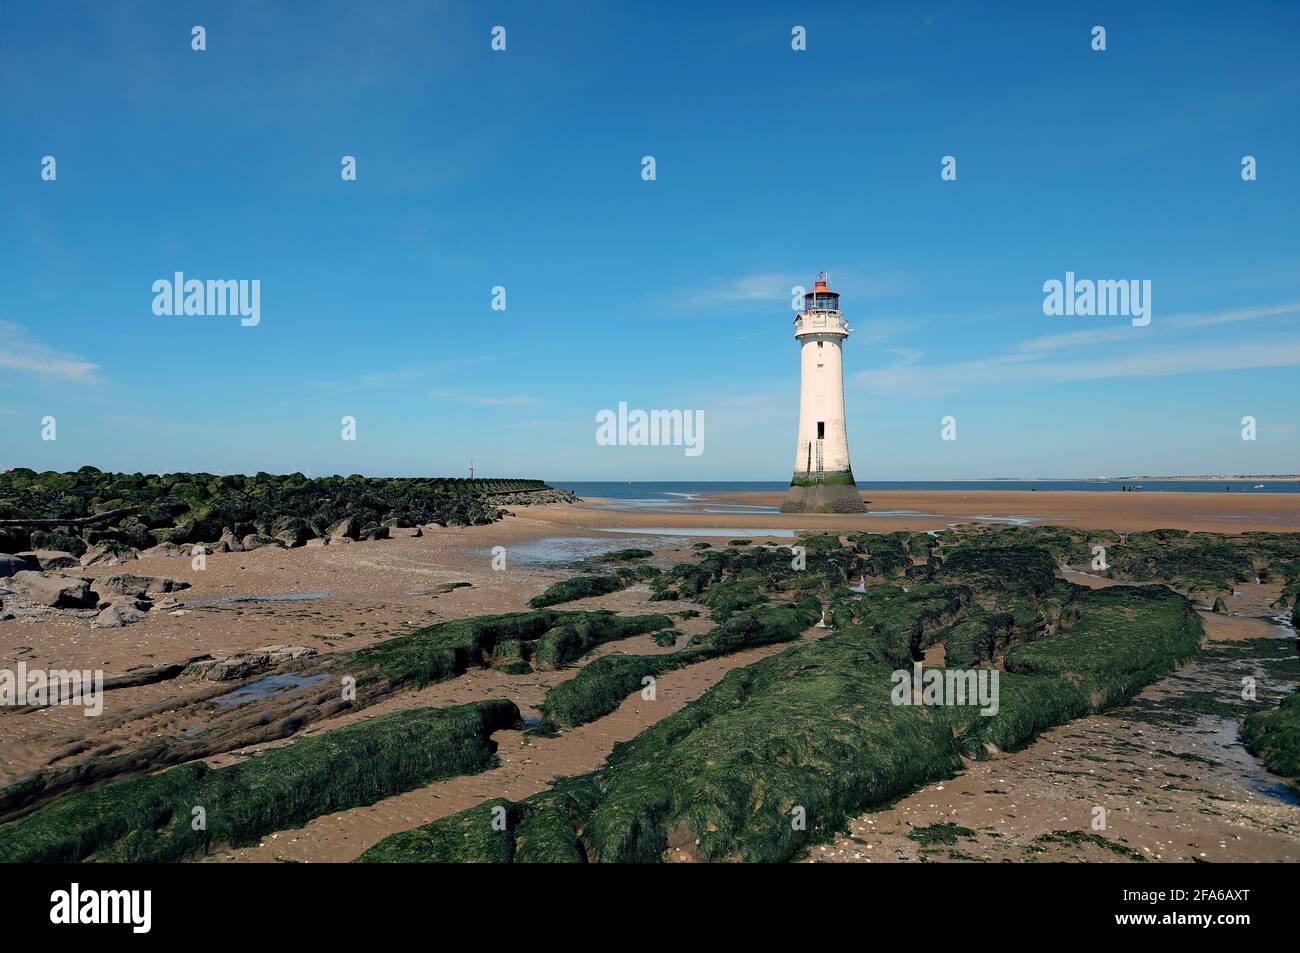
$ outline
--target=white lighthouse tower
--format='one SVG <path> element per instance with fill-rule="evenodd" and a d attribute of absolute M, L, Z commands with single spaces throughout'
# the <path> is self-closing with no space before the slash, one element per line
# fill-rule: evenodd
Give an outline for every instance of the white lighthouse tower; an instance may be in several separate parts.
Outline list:
<path fill-rule="evenodd" d="M 780 511 L 789 513 L 812 512 L 856 513 L 866 511 L 858 493 L 850 464 L 844 410 L 842 345 L 850 331 L 839 307 L 839 294 L 828 289 L 826 274 L 820 273 L 813 290 L 804 295 L 804 309 L 794 320 L 795 336 L 801 348 L 801 391 L 799 427 L 793 478 Z"/>

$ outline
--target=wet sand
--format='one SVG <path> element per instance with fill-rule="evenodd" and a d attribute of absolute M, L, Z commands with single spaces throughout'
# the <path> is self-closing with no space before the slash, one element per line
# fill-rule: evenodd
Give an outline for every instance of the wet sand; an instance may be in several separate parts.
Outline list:
<path fill-rule="evenodd" d="M 503 570 L 491 569 L 492 546 L 507 546 L 550 533 L 550 528 L 510 519 L 490 526 L 430 528 L 425 536 L 290 550 L 268 547 L 244 553 L 216 553 L 206 557 L 206 568 L 198 571 L 187 557 L 155 557 L 76 571 L 75 575 L 104 576 L 122 572 L 168 576 L 192 583 L 192 588 L 176 593 L 181 608 L 148 612 L 144 620 L 120 629 L 93 628 L 88 621 L 70 617 L 0 623 L 0 667 L 13 669 L 21 660 L 30 668 L 102 670 L 106 678 L 207 653 L 216 655 L 275 644 L 308 646 L 320 652 L 357 648 L 420 626 L 473 615 L 523 609 L 534 594 L 569 573 L 562 568 L 507 564 Z M 53 707 L 28 713 L 0 712 L 0 784 L 45 764 L 50 756 L 118 717 L 211 689 L 212 683 L 181 679 L 106 693 L 103 718 L 86 718 L 78 707 Z M 326 592 L 324 599 L 213 603 L 232 596 L 286 595 Z M 439 585 L 464 581 L 473 585 L 436 595 Z M 151 730 L 162 731 L 166 725 L 150 721 Z"/>
<path fill-rule="evenodd" d="M 703 662 L 659 676 L 653 702 L 634 693 L 613 713 L 553 738 L 525 737 L 521 731 L 496 732 L 499 765 L 480 774 L 460 776 L 396 796 L 367 807 L 346 810 L 315 819 L 300 829 L 268 835 L 255 847 L 220 851 L 207 858 L 208 862 L 293 860 L 300 862 L 349 862 L 389 834 L 419 826 L 500 796 L 518 800 L 546 789 L 554 778 L 585 773 L 600 767 L 616 743 L 626 741 L 700 696 L 730 671 L 784 650 L 788 645 L 771 645 Z M 575 676 L 579 668 L 515 678 L 481 670 L 367 710 L 366 716 L 418 705 L 436 706 L 503 697 L 514 699 L 525 715 L 535 714 L 546 687 Z M 644 637 L 606 646 L 582 660 L 583 665 L 603 655 L 617 653 L 654 654 L 656 646 Z M 351 715 L 314 725 L 312 733 L 344 724 L 363 716 Z M 805 639 L 818 637 L 828 630 L 818 629 L 805 633 Z"/>
<path fill-rule="evenodd" d="M 1236 719 L 1202 715 L 1192 724 L 1177 725 L 1150 716 L 1188 692 L 1211 692 L 1221 698 L 1239 690 L 1238 672 L 1216 665 L 1202 655 L 1142 691 L 1132 704 L 1053 728 L 1024 750 L 981 762 L 969 762 L 958 777 L 925 787 L 885 810 L 864 814 L 850 822 L 848 833 L 808 852 L 808 862 L 1098 861 L 1103 862 L 1300 862 L 1300 800 L 1245 750 L 1238 739 Z M 1294 654 L 1293 637 L 1271 621 L 1277 587 L 1245 585 L 1230 599 L 1232 616 L 1204 613 L 1208 643 L 1277 637 L 1279 655 Z M 943 823 L 965 831 L 949 843 L 925 845 L 924 833 Z"/>
<path fill-rule="evenodd" d="M 869 512 L 863 516 L 777 516 L 772 518 L 818 521 L 829 527 L 855 527 L 874 531 L 938 529 L 952 522 L 977 520 L 981 517 L 1025 518 L 1034 523 L 1052 523 L 1088 528 L 1104 528 L 1120 532 L 1169 528 L 1216 532 L 1271 531 L 1300 531 L 1300 494 L 1170 492 L 1006 491 L 863 491 Z M 719 493 L 715 498 L 722 502 L 779 507 L 783 493 Z"/>
<path fill-rule="evenodd" d="M 75 573 L 95 576 L 123 572 L 165 575 L 191 582 L 179 610 L 151 612 L 142 622 L 120 629 L 96 629 L 83 619 L 0 622 L 0 667 L 100 668 L 107 677 L 196 655 L 279 644 L 306 645 L 324 651 L 356 648 L 421 625 L 483 613 L 521 610 L 541 588 L 571 575 L 575 564 L 544 561 L 556 552 L 579 556 L 594 546 L 652 548 L 657 566 L 682 559 L 698 539 L 765 538 L 762 529 L 872 531 L 935 529 L 981 517 L 1018 518 L 1120 529 L 1300 530 L 1300 495 L 927 492 L 872 494 L 872 512 L 864 516 L 785 515 L 767 512 L 718 513 L 707 510 L 775 505 L 780 494 L 727 494 L 689 504 L 690 512 L 626 511 L 626 500 L 524 508 L 495 525 L 425 529 L 425 536 L 324 547 L 213 554 L 199 571 L 184 557 L 159 557 Z M 385 836 L 497 796 L 518 798 L 543 788 L 553 778 L 597 768 L 613 747 L 706 691 L 730 670 L 782 648 L 769 647 L 688 667 L 662 677 L 658 702 L 648 705 L 635 696 L 611 715 L 554 739 L 525 739 L 520 732 L 498 732 L 500 766 L 482 774 L 453 779 L 268 837 L 260 847 L 219 851 L 212 860 L 349 860 Z M 939 819 L 1002 831 L 984 854 L 964 843 L 953 849 L 992 860 L 1041 857 L 1032 838 L 1056 828 L 1077 828 L 1078 799 L 1103 795 L 1074 784 L 1079 759 L 1118 730 L 1111 715 L 1056 728 L 1026 751 L 972 766 L 958 779 L 907 797 L 890 811 L 858 819 L 858 827 L 882 832 L 870 850 L 852 839 L 826 848 L 838 859 L 919 858 L 904 829 Z M 1126 840 L 1162 859 L 1185 859 L 1193 842 L 1212 859 L 1298 859 L 1296 809 L 1255 802 L 1232 787 L 1231 777 L 1208 777 L 1176 756 L 1151 757 L 1144 770 L 1156 788 L 1143 796 L 1161 809 L 1141 816 L 1163 822 L 1140 833 L 1120 827 Z M 181 679 L 107 693 L 104 719 L 86 719 L 78 707 L 0 714 L 0 784 L 46 764 L 59 752 L 117 722 L 133 741 L 183 728 L 168 719 L 171 706 L 212 686 Z M 312 725 L 310 733 L 398 709 L 506 696 L 531 715 L 548 687 L 575 674 L 577 668 L 515 677 L 480 669 L 419 692 L 400 693 L 369 709 Z M 563 608 L 609 608 L 627 612 L 664 611 L 643 585 L 567 605 Z M 582 662 L 612 652 L 667 652 L 644 635 L 602 647 Z M 1211 616 L 1216 632 L 1257 634 L 1262 621 Z M 1163 774 L 1193 774 L 1206 795 L 1159 788 Z M 302 601 L 234 602 L 231 596 L 325 593 Z M 646 531 L 664 527 L 716 531 L 716 536 L 658 536 Z M 1160 749 L 1181 752 L 1198 737 L 1161 740 Z M 1104 770 L 1128 776 L 1134 770 L 1119 754 Z M 493 547 L 505 547 L 505 568 L 493 569 Z M 684 633 L 709 626 L 706 619 L 679 622 Z M 254 752 L 250 749 L 210 759 L 222 765 Z M 472 586 L 440 594 L 439 586 L 463 580 Z M 1095 859 L 1117 859 L 1107 850 L 1088 846 Z M 1250 772 L 1234 762 L 1226 775 L 1244 777 Z M 1122 807 L 1111 814 L 1115 824 L 1128 824 Z M 881 508 L 915 511 L 904 515 L 882 515 Z"/>

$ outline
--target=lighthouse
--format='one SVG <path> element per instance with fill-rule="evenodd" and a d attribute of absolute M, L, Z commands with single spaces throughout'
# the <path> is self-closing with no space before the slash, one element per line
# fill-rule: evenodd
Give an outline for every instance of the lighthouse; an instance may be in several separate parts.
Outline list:
<path fill-rule="evenodd" d="M 851 332 L 840 310 L 839 293 L 829 290 L 827 276 L 822 272 L 817 278 L 814 289 L 804 295 L 804 308 L 794 320 L 795 337 L 800 342 L 801 374 L 799 426 L 793 478 L 780 510 L 787 513 L 865 513 L 865 507 L 857 491 L 849 459 L 844 406 L 842 344 Z"/>

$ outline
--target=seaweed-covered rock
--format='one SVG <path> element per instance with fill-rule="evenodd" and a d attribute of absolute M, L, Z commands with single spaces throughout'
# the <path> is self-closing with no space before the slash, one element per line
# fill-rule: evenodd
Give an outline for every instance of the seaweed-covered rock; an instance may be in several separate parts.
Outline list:
<path fill-rule="evenodd" d="M 1018 647 L 1006 656 L 1006 670 L 1085 686 L 1095 707 L 1103 707 L 1128 700 L 1138 689 L 1165 674 L 1197 652 L 1204 633 L 1203 623 L 1190 602 L 1164 585 L 1116 586 L 1078 592 L 1057 633 Z"/>
<path fill-rule="evenodd" d="M 644 687 L 644 680 L 700 661 L 768 644 L 796 641 L 821 613 L 817 601 L 809 597 L 797 605 L 761 607 L 736 614 L 720 625 L 692 641 L 686 648 L 667 655 L 608 655 L 589 663 L 572 679 L 559 683 L 548 692 L 541 706 L 542 720 L 539 730 L 548 733 L 584 724 L 615 710 L 628 696 Z"/>
<path fill-rule="evenodd" d="M 1189 591 L 1230 590 L 1236 582 L 1254 581 L 1255 575 L 1255 553 L 1261 552 L 1261 540 L 1248 538 L 1234 539 L 1215 534 L 1195 533 L 1179 530 L 1158 530 L 1149 532 L 1135 532 L 1107 549 L 1107 559 L 1115 577 L 1136 581 L 1162 581 Z"/>
<path fill-rule="evenodd" d="M 0 820 L 81 787 L 145 769 L 156 770 L 246 746 L 284 738 L 321 719 L 373 705 L 397 691 L 416 689 L 461 675 L 472 667 L 491 667 L 496 645 L 513 640 L 520 644 L 519 655 L 530 655 L 551 629 L 580 627 L 588 646 L 671 627 L 672 620 L 662 615 L 619 616 L 611 612 L 564 612 L 544 610 L 467 618 L 433 625 L 356 650 L 330 653 L 289 662 L 295 675 L 310 682 L 299 692 L 277 693 L 217 712 L 190 706 L 194 716 L 204 719 L 206 730 L 192 735 L 141 738 L 109 752 L 94 752 L 41 769 L 0 788 Z M 356 697 L 345 698 L 329 687 L 313 688 L 318 675 L 326 677 L 321 686 L 338 686 L 344 677 L 355 681 Z"/>
<path fill-rule="evenodd" d="M 301 546 L 316 535 L 305 519 L 291 516 L 277 518 L 272 525 L 271 535 L 280 541 L 286 548 L 293 548 Z"/>
<path fill-rule="evenodd" d="M 739 576 L 732 576 L 712 584 L 702 600 L 711 610 L 711 618 L 716 622 L 724 622 L 736 613 L 761 605 L 769 601 L 769 597 L 761 590 L 763 579 L 752 574 L 746 574 Z"/>
<path fill-rule="evenodd" d="M 961 583 L 982 591 L 999 592 L 1011 591 L 1040 596 L 1057 589 L 1060 584 L 1055 572 L 1056 567 L 1050 552 L 1034 547 L 990 547 L 962 546 L 946 555 L 934 576 L 937 581 Z"/>
<path fill-rule="evenodd" d="M 149 527 L 135 517 L 125 517 L 114 526 L 100 527 L 88 527 L 83 531 L 82 536 L 86 543 L 92 545 L 100 542 L 111 541 L 119 542 L 138 549 L 147 548 L 155 544 L 156 538 Z"/>
<path fill-rule="evenodd" d="M 198 543 L 210 543 L 219 539 L 223 531 L 220 521 L 209 518 L 198 519 L 184 518 L 171 528 L 153 529 L 148 532 L 159 542 L 169 542 L 177 544 Z"/>
<path fill-rule="evenodd" d="M 1270 710 L 1249 713 L 1241 725 L 1241 738 L 1247 749 L 1261 759 L 1269 770 L 1287 778 L 1292 786 L 1300 791 L 1300 693 L 1294 693 L 1283 698 L 1278 706 Z"/>
<path fill-rule="evenodd" d="M 1013 615 L 1005 612 L 990 612 L 978 606 L 973 608 L 970 614 L 944 633 L 942 639 L 945 650 L 944 664 L 950 667 L 970 668 L 993 663 L 1003 654 L 1011 642 L 1015 628 Z"/>
<path fill-rule="evenodd" d="M 585 598 L 603 595 L 622 590 L 626 584 L 622 577 L 615 575 L 596 575 L 592 574 L 573 577 L 556 583 L 547 588 L 543 593 L 529 600 L 529 606 L 537 609 Z"/>
<path fill-rule="evenodd" d="M 524 647 L 520 654 L 530 658 L 541 668 L 558 668 L 570 664 L 600 644 L 651 631 L 672 633 L 671 620 L 665 616 L 618 617 L 600 614 L 572 613 L 562 617 L 531 647 Z"/>
<path fill-rule="evenodd" d="M 75 556 L 79 557 L 86 552 L 88 545 L 82 538 L 74 534 L 59 530 L 52 531 L 36 530 L 31 533 L 31 549 L 36 550 L 51 550 L 68 552 Z"/>
<path fill-rule="evenodd" d="M 130 862 L 178 861 L 201 856 L 214 844 L 251 845 L 270 832 L 301 825 L 320 815 L 360 806 L 452 776 L 485 770 L 496 749 L 491 733 L 520 725 L 519 711 L 511 701 L 493 700 L 443 708 L 410 710 L 382 716 L 301 739 L 237 764 L 214 769 L 199 761 L 162 772 L 120 780 L 92 790 L 71 794 L 0 828 L 0 862 L 63 862 L 84 860 Z M 201 827 L 192 823 L 194 806 L 203 806 L 207 823 Z"/>
<path fill-rule="evenodd" d="M 504 798 L 496 798 L 470 809 L 413 830 L 390 836 L 366 851 L 357 859 L 356 863 L 460 863 L 467 862 L 524 863 L 580 863 L 585 860 L 583 844 L 574 829 L 580 824 L 584 806 L 590 806 L 598 796 L 594 785 L 587 779 L 564 782 L 557 790 L 542 793 L 522 802 L 512 802 Z"/>
<path fill-rule="evenodd" d="M 497 645 L 519 643 L 512 653 L 526 660 L 538 656 L 554 667 L 566 664 L 598 644 L 673 627 L 671 618 L 657 614 L 621 616 L 609 611 L 569 612 L 543 609 L 534 611 L 482 616 L 441 623 L 352 652 L 342 666 L 343 670 L 360 673 L 357 678 L 358 688 L 390 691 L 400 687 L 420 687 L 462 674 L 470 667 L 491 665 Z"/>
<path fill-rule="evenodd" d="M 1021 746 L 1047 727 L 1120 701 L 1197 650 L 1201 621 L 1188 601 L 1165 587 L 1115 587 L 1076 595 L 1077 615 L 1069 632 L 1018 647 L 1020 671 L 1002 673 L 999 709 L 990 715 L 973 706 L 899 705 L 893 697 L 899 646 L 913 644 L 946 618 L 946 629 L 957 621 L 940 590 L 884 595 L 861 626 L 852 626 L 733 671 L 702 696 L 613 750 L 603 768 L 516 803 L 492 802 L 510 820 L 496 840 L 484 840 L 473 824 L 483 817 L 483 806 L 383 840 L 365 853 L 363 860 L 525 859 L 524 842 L 549 845 L 555 858 L 601 862 L 657 861 L 679 856 L 699 860 L 785 861 L 842 827 L 847 818 L 960 769 L 962 755 Z M 807 827 L 789 823 L 797 810 Z"/>
<path fill-rule="evenodd" d="M 355 476 L 310 479 L 301 474 L 218 475 L 201 473 L 143 474 L 106 473 L 90 466 L 72 473 L 38 472 L 20 467 L 0 474 L 0 518 L 42 520 L 46 525 L 0 527 L 0 553 L 32 549 L 56 549 L 80 556 L 89 544 L 113 541 L 142 549 L 168 542 L 179 544 L 216 542 L 227 529 L 238 539 L 254 533 L 275 537 L 286 530 L 273 528 L 277 520 L 292 518 L 307 523 L 316 537 L 348 518 L 356 526 L 480 525 L 500 519 L 502 510 L 491 501 L 520 497 L 521 503 L 544 497 L 549 488 L 539 480 L 481 480 L 453 478 L 390 479 Z M 236 551 L 233 539 L 226 544 Z"/>
<path fill-rule="evenodd" d="M 593 559 L 604 561 L 634 561 L 649 558 L 655 554 L 650 550 L 639 548 L 630 548 L 610 552 L 602 554 Z"/>

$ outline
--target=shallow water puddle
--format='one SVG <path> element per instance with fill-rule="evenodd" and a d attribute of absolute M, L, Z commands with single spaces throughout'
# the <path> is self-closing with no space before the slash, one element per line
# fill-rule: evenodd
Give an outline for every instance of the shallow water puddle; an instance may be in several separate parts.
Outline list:
<path fill-rule="evenodd" d="M 691 493 L 666 493 L 667 499 L 613 499 L 595 506 L 601 509 L 622 512 L 659 512 L 731 514 L 779 513 L 779 507 L 766 505 L 733 503 L 710 500 Z"/>
<path fill-rule="evenodd" d="M 513 545 L 509 548 L 510 559 L 515 562 L 529 564 L 559 564 L 580 562 L 587 558 L 632 547 L 637 548 L 648 548 L 652 546 L 662 546 L 662 541 L 647 537 L 642 540 L 632 540 L 571 536 L 552 536 Z M 484 550 L 485 558 L 491 558 L 491 551 Z M 645 544 L 637 547 L 637 543 Z"/>
<path fill-rule="evenodd" d="M 1214 736 L 1209 740 L 1217 747 L 1221 759 L 1237 769 L 1238 775 L 1233 779 L 1246 789 L 1285 804 L 1300 805 L 1300 798 L 1277 776 L 1269 773 L 1263 766 L 1261 762 L 1246 750 L 1239 737 L 1239 723 L 1238 719 L 1205 716 L 1197 726 L 1198 731 Z"/>
<path fill-rule="evenodd" d="M 234 595 L 206 597 L 197 599 L 185 600 L 182 604 L 188 606 L 206 606 L 249 603 L 314 601 L 328 598 L 334 594 L 329 591 L 313 592 L 269 594 Z"/>
<path fill-rule="evenodd" d="M 797 532 L 792 529 L 754 528 L 656 527 L 622 528 L 602 527 L 603 532 L 634 534 L 645 536 L 655 535 L 689 537 L 725 537 L 741 539 L 757 537 L 794 538 Z"/>
<path fill-rule="evenodd" d="M 280 674 L 268 676 L 212 700 L 216 707 L 223 709 L 265 698 L 278 693 L 290 691 L 317 683 L 327 677 L 324 673 L 316 675 L 306 676 L 291 674 Z"/>

